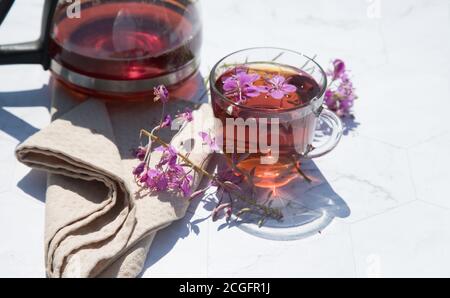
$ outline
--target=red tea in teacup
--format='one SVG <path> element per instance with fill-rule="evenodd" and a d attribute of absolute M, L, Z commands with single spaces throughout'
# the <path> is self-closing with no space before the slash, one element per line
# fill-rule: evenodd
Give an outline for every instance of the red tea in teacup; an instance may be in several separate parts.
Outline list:
<path fill-rule="evenodd" d="M 246 173 L 253 173 L 255 184 L 262 187 L 271 187 L 284 185 L 297 176 L 298 156 L 304 153 L 315 131 L 316 115 L 309 110 L 301 110 L 309 106 L 310 101 L 320 94 L 321 88 L 314 78 L 303 70 L 290 66 L 273 63 L 246 63 L 248 64 L 234 66 L 226 70 L 215 80 L 212 94 L 215 115 L 221 120 L 224 126 L 223 133 L 224 152 L 230 155 L 237 155 L 245 158 L 230 159 L 230 163 L 238 161 L 237 168 Z M 263 121 L 266 128 L 261 126 Z"/>

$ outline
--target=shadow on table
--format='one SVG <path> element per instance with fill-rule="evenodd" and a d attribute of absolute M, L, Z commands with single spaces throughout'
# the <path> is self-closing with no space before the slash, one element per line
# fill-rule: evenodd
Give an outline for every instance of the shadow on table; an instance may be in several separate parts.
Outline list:
<path fill-rule="evenodd" d="M 47 84 L 39 89 L 14 92 L 0 92 L 0 130 L 4 131 L 7 134 L 21 142 L 39 130 L 37 128 L 6 110 L 5 107 L 44 107 L 50 110 L 50 98 L 49 85 Z"/>
<path fill-rule="evenodd" d="M 187 237 L 192 234 L 199 235 L 200 231 L 199 223 L 209 218 L 209 216 L 198 220 L 192 220 L 195 212 L 199 205 L 199 200 L 191 204 L 183 218 L 173 223 L 168 227 L 158 232 L 157 233 L 152 243 L 141 275 L 149 268 L 171 251 L 179 240 Z M 205 187 L 208 182 L 205 178 L 200 184 L 199 188 Z"/>
<path fill-rule="evenodd" d="M 142 274 L 149 268 L 155 264 L 172 250 L 178 241 L 187 237 L 193 232 L 191 228 L 189 223 L 193 217 L 193 213 L 187 213 L 185 217 L 182 219 L 173 223 L 168 227 L 158 232 L 157 233 L 150 247 L 149 253 L 143 268 Z"/>
<path fill-rule="evenodd" d="M 13 108 L 22 107 L 44 107 L 50 111 L 50 88 L 48 83 L 39 89 L 13 92 L 0 92 L 0 130 L 17 140 L 18 142 L 22 142 L 30 136 L 37 132 L 39 129 L 9 112 L 6 108 L 13 107 Z M 40 201 L 45 202 L 46 177 L 46 173 L 36 170 L 32 170 L 16 184 L 21 190 Z"/>
<path fill-rule="evenodd" d="M 246 232 L 258 237 L 270 240 L 283 241 L 303 239 L 321 232 L 336 218 L 345 218 L 349 216 L 351 212 L 344 199 L 337 194 L 322 173 L 314 162 L 310 160 L 302 161 L 302 166 L 303 172 L 313 181 L 310 183 L 306 182 L 303 178 L 299 177 L 291 182 L 287 185 L 273 190 L 258 190 L 259 197 L 266 198 L 270 192 L 272 194 L 270 199 L 265 202 L 272 201 L 272 207 L 281 209 L 283 213 L 283 220 L 279 221 L 272 219 L 267 219 L 261 229 L 258 225 L 260 218 L 259 216 L 249 215 L 239 219 L 221 225 L 218 229 L 230 228 L 237 227 Z"/>
<path fill-rule="evenodd" d="M 223 218 L 223 224 L 219 225 L 217 233 L 224 229 L 237 228 L 257 237 L 278 241 L 295 240 L 302 239 L 320 233 L 336 218 L 347 218 L 351 212 L 344 199 L 337 194 L 331 186 L 332 181 L 328 181 L 314 162 L 310 160 L 302 161 L 302 169 L 313 182 L 307 183 L 300 177 L 289 184 L 277 190 L 277 199 L 283 200 L 289 198 L 290 209 L 287 213 L 283 222 L 267 221 L 263 228 L 259 228 L 256 221 L 252 219 L 234 220 L 227 223 Z M 152 244 L 143 272 L 171 251 L 179 240 L 194 234 L 198 236 L 200 232 L 200 224 L 205 221 L 212 220 L 210 215 L 217 203 L 215 196 L 206 196 L 202 203 L 193 202 L 189 209 L 190 210 L 182 220 L 175 222 L 170 226 L 158 232 Z M 199 207 L 207 211 L 204 217 L 193 219 L 193 215 Z M 218 161 L 211 161 L 208 171 L 212 171 Z"/>
<path fill-rule="evenodd" d="M 17 184 L 17 187 L 25 193 L 38 200 L 45 203 L 45 196 L 47 184 L 47 173 L 43 171 L 32 169 L 29 173 L 22 178 Z"/>
<path fill-rule="evenodd" d="M 341 119 L 343 123 L 343 133 L 344 135 L 348 135 L 349 133 L 353 132 L 357 129 L 360 124 L 360 122 L 356 121 L 356 118 L 352 115 L 347 117 L 341 118 Z"/>
<path fill-rule="evenodd" d="M 285 196 L 293 196 L 297 198 L 293 202 L 297 205 L 296 214 L 290 213 L 285 221 L 280 223 L 270 222 L 263 229 L 258 228 L 257 223 L 249 220 L 234 220 L 229 223 L 225 222 L 218 227 L 218 232 L 224 229 L 237 228 L 257 237 L 273 240 L 296 240 L 305 238 L 321 232 L 336 218 L 345 218 L 349 216 L 351 212 L 344 199 L 337 194 L 333 189 L 330 183 L 326 179 L 313 161 L 307 161 L 303 163 L 304 172 L 313 180 L 311 184 L 307 183 L 300 179 L 284 188 L 279 190 L 278 197 Z M 167 228 L 157 233 L 150 249 L 149 255 L 145 264 L 144 270 L 155 264 L 163 257 L 170 252 L 179 240 L 187 237 L 193 233 L 197 236 L 200 232 L 200 228 L 199 224 L 207 220 L 212 220 L 210 215 L 198 219 L 192 220 L 195 210 L 199 208 L 203 208 L 210 213 L 216 204 L 214 199 L 206 198 L 202 204 L 195 203 L 191 206 L 190 210 L 182 220 L 175 222 Z M 290 231 L 287 235 L 283 230 Z"/>

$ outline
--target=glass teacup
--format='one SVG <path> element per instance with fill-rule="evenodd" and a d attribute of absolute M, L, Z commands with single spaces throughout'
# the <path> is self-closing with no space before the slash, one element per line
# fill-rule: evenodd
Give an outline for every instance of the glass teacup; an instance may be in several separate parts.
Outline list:
<path fill-rule="evenodd" d="M 229 161 L 240 172 L 251 176 L 256 186 L 272 188 L 285 185 L 295 178 L 301 173 L 300 164 L 302 158 L 315 158 L 328 153 L 337 145 L 342 135 L 342 124 L 337 115 L 323 107 L 323 100 L 327 85 L 327 76 L 321 66 L 312 59 L 300 53 L 284 49 L 274 48 L 251 48 L 232 53 L 219 61 L 211 71 L 210 78 L 212 100 L 215 116 L 221 120 L 223 126 L 218 133 L 223 140 L 223 150 L 229 157 Z M 317 129 L 319 124 L 322 129 Z"/>

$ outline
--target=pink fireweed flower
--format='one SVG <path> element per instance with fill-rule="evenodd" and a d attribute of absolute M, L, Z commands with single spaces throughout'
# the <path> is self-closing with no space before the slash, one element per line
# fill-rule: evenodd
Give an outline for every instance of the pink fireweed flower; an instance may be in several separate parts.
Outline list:
<path fill-rule="evenodd" d="M 268 91 L 269 95 L 275 99 L 281 100 L 285 95 L 288 95 L 297 91 L 297 87 L 293 85 L 286 82 L 286 78 L 280 75 L 276 75 L 267 81 L 272 85 L 268 87 Z"/>
<path fill-rule="evenodd" d="M 156 148 L 155 148 L 153 152 L 160 152 L 161 156 L 159 161 L 154 168 L 149 168 L 146 162 L 141 162 L 137 167 L 133 169 L 133 174 L 136 178 L 136 181 L 140 186 L 153 192 L 170 191 L 181 193 L 185 197 L 189 197 L 192 192 L 191 185 L 193 180 L 193 176 L 186 172 L 184 167 L 178 163 L 178 155 L 176 149 L 172 146 L 161 146 Z"/>
<path fill-rule="evenodd" d="M 169 99 L 169 93 L 167 89 L 164 85 L 160 85 L 160 86 L 154 88 L 154 101 L 160 101 L 164 103 L 167 103 Z"/>
<path fill-rule="evenodd" d="M 182 176 L 183 178 L 186 174 L 183 167 L 181 165 L 177 164 L 174 164 L 167 167 L 166 173 L 169 179 L 169 186 L 172 188 L 176 188 L 179 186 Z"/>
<path fill-rule="evenodd" d="M 187 174 L 182 166 L 178 164 L 169 165 L 166 171 L 166 174 L 168 178 L 169 188 L 175 191 L 180 191 L 186 197 L 190 196 L 191 192 L 191 183 L 193 179 L 192 175 Z"/>
<path fill-rule="evenodd" d="M 146 175 L 147 175 L 145 183 L 146 187 L 153 191 L 166 191 L 168 188 L 168 181 L 167 177 L 164 172 L 156 169 L 151 169 L 147 171 Z"/>
<path fill-rule="evenodd" d="M 223 82 L 223 90 L 225 91 L 225 95 L 234 98 L 236 102 L 240 102 L 244 101 L 250 97 L 256 97 L 260 95 L 260 93 L 265 91 L 265 87 L 255 86 L 254 83 L 261 77 L 257 74 L 252 74 L 238 69 L 236 73 L 227 78 Z"/>
<path fill-rule="evenodd" d="M 193 113 L 191 109 L 187 108 L 185 108 L 184 112 L 177 115 L 177 118 L 180 119 L 185 120 L 183 121 L 189 122 L 193 121 Z"/>
<path fill-rule="evenodd" d="M 215 138 L 211 137 L 210 134 L 209 134 L 205 132 L 200 132 L 199 135 L 202 139 L 204 145 L 208 145 L 212 151 L 216 152 L 220 151 L 220 149 L 217 143 Z"/>
<path fill-rule="evenodd" d="M 340 75 L 340 78 L 335 82 L 338 82 L 329 87 L 325 94 L 324 98 L 324 102 L 330 110 L 334 111 L 338 115 L 342 117 L 351 115 L 351 108 L 353 107 L 354 101 L 358 98 L 355 93 L 355 89 L 347 73 L 345 73 Z"/>
<path fill-rule="evenodd" d="M 162 146 L 155 148 L 154 152 L 162 152 L 162 155 L 157 167 L 160 168 L 165 165 L 172 166 L 176 165 L 177 159 L 177 153 L 176 149 L 172 146 L 167 147 L 163 146 Z"/>

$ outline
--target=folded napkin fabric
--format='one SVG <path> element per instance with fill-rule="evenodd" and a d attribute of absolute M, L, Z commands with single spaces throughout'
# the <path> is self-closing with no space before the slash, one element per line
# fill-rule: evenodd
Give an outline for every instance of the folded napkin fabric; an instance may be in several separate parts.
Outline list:
<path fill-rule="evenodd" d="M 47 127 L 38 132 L 17 147 L 16 154 L 18 160 L 31 167 L 49 172 L 46 199 L 45 250 L 46 270 L 48 277 L 136 277 L 141 272 L 148 252 L 156 232 L 184 216 L 188 206 L 188 201 L 179 194 L 165 192 L 141 197 L 137 196 L 138 187 L 131 172 L 138 162 L 133 155 L 132 149 L 139 146 L 139 132 L 141 128 L 149 129 L 159 123 L 163 105 L 150 103 L 107 104 L 97 99 L 76 100 L 61 87 L 56 86 L 53 96 L 52 111 L 54 121 Z M 199 135 L 200 131 L 214 131 L 215 122 L 210 105 L 201 105 L 194 113 L 194 120 L 177 132 L 167 128 L 157 134 L 181 152 L 185 149 L 186 142 L 194 144 L 189 158 L 199 165 L 206 166 L 211 152 L 203 145 Z M 191 102 L 174 101 L 167 104 L 167 113 L 174 115 L 187 106 L 193 107 Z M 193 190 L 200 184 L 201 176 L 196 173 L 193 180 Z M 151 156 L 151 165 L 158 163 L 160 156 L 156 153 Z"/>

